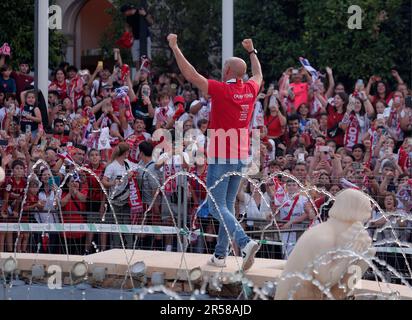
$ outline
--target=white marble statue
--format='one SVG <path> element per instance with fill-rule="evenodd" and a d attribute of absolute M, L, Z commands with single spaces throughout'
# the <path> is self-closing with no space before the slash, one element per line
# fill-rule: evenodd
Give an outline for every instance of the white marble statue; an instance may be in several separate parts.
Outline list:
<path fill-rule="evenodd" d="M 319 285 L 330 289 L 330 295 L 335 299 L 345 299 L 357 280 L 361 278 L 368 266 L 364 259 L 349 256 L 347 252 L 373 258 L 375 251 L 371 248 L 372 240 L 364 228 L 364 223 L 370 219 L 372 211 L 372 204 L 366 195 L 360 191 L 353 189 L 346 189 L 338 194 L 334 204 L 329 213 L 329 220 L 310 229 L 301 236 L 287 262 L 283 273 L 277 287 L 275 299 L 280 300 L 291 299 L 322 299 L 329 298 L 317 286 L 311 282 L 298 277 L 282 279 L 286 275 L 294 273 L 302 273 L 312 278 Z"/>

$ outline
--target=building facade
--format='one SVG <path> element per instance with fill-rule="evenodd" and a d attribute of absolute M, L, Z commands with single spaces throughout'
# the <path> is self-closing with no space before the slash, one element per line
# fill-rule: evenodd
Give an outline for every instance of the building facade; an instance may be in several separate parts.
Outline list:
<path fill-rule="evenodd" d="M 114 6 L 110 0 L 56 0 L 57 4 L 62 8 L 62 13 L 63 21 L 62 26 L 63 28 L 62 33 L 67 36 L 68 42 L 66 52 L 66 61 L 77 66 L 86 65 L 96 57 L 97 61 L 100 54 L 100 41 L 106 29 L 112 22 L 112 18 L 106 11 Z"/>

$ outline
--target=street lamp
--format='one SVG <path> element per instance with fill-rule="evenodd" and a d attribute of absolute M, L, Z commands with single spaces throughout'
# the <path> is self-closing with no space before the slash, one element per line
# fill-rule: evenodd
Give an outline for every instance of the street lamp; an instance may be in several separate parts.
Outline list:
<path fill-rule="evenodd" d="M 233 56 L 234 48 L 234 4 L 233 0 L 222 0 L 222 71 L 225 62 L 227 59 Z"/>
<path fill-rule="evenodd" d="M 48 81 L 49 59 L 49 28 L 48 24 L 49 20 L 49 0 L 35 0 L 35 53 L 35 89 L 41 91 L 43 95 L 47 96 L 48 90 Z"/>
<path fill-rule="evenodd" d="M 71 270 L 71 275 L 74 280 L 76 280 L 81 279 L 86 277 L 88 272 L 88 265 L 86 264 L 87 263 L 83 261 L 75 264 L 74 265 Z"/>
<path fill-rule="evenodd" d="M 6 259 L 3 264 L 3 272 L 7 274 L 12 274 L 17 268 L 17 260 L 12 257 L 10 257 Z"/>

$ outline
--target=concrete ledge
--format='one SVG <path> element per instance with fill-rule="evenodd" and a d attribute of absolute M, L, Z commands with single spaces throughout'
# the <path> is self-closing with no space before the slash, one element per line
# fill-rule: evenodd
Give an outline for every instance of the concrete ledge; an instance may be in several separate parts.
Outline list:
<path fill-rule="evenodd" d="M 228 257 L 226 262 L 227 267 L 223 269 L 207 265 L 209 255 L 185 253 L 182 260 L 182 253 L 156 251 L 126 250 L 127 258 L 130 262 L 130 265 L 140 261 L 144 262 L 146 266 L 146 273 L 149 278 L 153 272 L 164 272 L 166 280 L 174 280 L 176 279 L 184 281 L 187 279 L 187 271 L 196 268 L 201 268 L 204 275 L 212 276 L 218 274 L 223 277 L 234 273 L 239 270 L 242 262 L 241 257 Z M 113 277 L 124 276 L 127 270 L 127 261 L 125 255 L 125 251 L 120 249 L 116 249 L 87 256 L 48 255 L 44 254 L 17 254 L 16 258 L 18 262 L 18 270 L 29 272 L 34 264 L 41 264 L 47 267 L 51 265 L 59 265 L 63 272 L 69 272 L 75 263 L 83 261 L 89 263 L 89 270 L 91 273 L 94 267 L 106 267 L 108 275 Z M 273 281 L 280 276 L 286 263 L 284 260 L 262 259 L 255 259 L 255 263 L 251 270 L 248 271 L 246 275 L 254 284 L 260 287 L 267 281 Z M 361 280 L 357 285 L 356 293 L 385 294 L 389 294 L 391 290 L 399 292 L 401 299 L 412 299 L 412 290 L 407 287 L 402 285 L 378 283 L 374 281 Z M 14 254 L 8 253 L 0 253 L 0 268 L 2 268 L 3 261 Z"/>

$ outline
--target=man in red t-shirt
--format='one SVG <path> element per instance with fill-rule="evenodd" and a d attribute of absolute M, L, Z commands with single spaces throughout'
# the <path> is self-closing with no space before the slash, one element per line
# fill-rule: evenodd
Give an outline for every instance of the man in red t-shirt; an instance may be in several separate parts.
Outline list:
<path fill-rule="evenodd" d="M 12 72 L 11 77 L 15 80 L 16 84 L 17 92 L 16 90 L 17 96 L 17 98 L 21 103 L 20 98 L 20 93 L 27 90 L 27 88 L 31 86 L 31 85 L 34 81 L 33 77 L 29 75 L 30 70 L 29 63 L 25 61 L 22 61 L 19 65 L 19 72 Z"/>
<path fill-rule="evenodd" d="M 252 39 L 243 40 L 243 46 L 250 56 L 251 60 L 253 76 L 247 83 L 242 80 L 247 71 L 247 63 L 241 59 L 233 57 L 226 61 L 223 70 L 223 82 L 208 80 L 198 73 L 195 69 L 185 58 L 178 46 L 176 35 L 172 34 L 168 36 L 169 45 L 175 56 L 179 68 L 186 79 L 198 88 L 202 92 L 211 96 L 213 107 L 210 114 L 209 135 L 210 143 L 208 151 L 208 168 L 207 185 L 209 189 L 226 174 L 230 172 L 241 172 L 243 167 L 243 161 L 249 157 L 249 130 L 255 104 L 263 79 L 261 67 Z M 218 267 L 225 267 L 225 259 L 229 252 L 229 236 L 233 236 L 233 241 L 241 248 L 243 261 L 242 270 L 246 271 L 250 269 L 254 262 L 254 257 L 259 248 L 258 243 L 250 239 L 236 219 L 234 206 L 241 179 L 240 175 L 226 178 L 210 191 L 208 202 L 209 209 L 213 215 L 220 223 L 217 245 L 214 254 L 209 263 Z"/>

